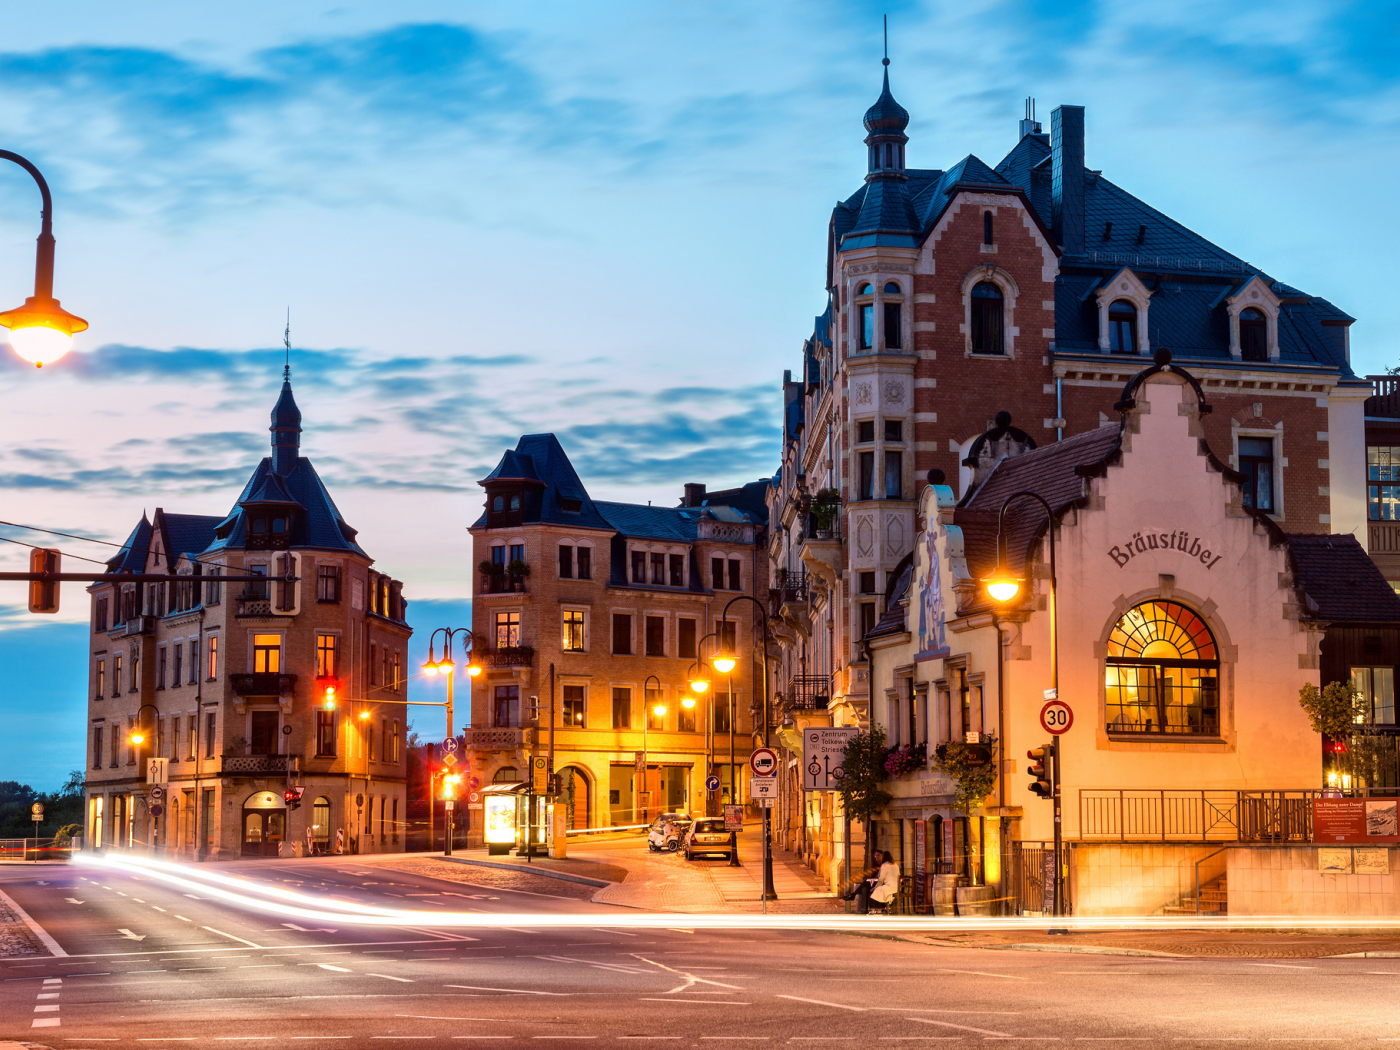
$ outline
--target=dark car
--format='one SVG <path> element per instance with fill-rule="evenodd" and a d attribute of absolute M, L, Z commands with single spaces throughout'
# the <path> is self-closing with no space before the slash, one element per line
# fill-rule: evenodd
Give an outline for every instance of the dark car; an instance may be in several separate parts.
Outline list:
<path fill-rule="evenodd" d="M 718 855 L 730 859 L 736 859 L 734 841 L 730 831 L 725 829 L 725 821 L 721 818 L 697 819 L 691 826 L 684 840 L 684 853 L 687 860 L 691 860 L 700 855 Z"/>

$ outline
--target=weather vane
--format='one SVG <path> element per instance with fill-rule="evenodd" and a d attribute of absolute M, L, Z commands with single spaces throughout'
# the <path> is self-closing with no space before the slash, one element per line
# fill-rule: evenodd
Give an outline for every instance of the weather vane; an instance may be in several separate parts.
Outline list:
<path fill-rule="evenodd" d="M 284 362 L 284 379 L 290 379 L 290 311 L 288 306 L 286 325 L 284 332 L 285 364 Z"/>

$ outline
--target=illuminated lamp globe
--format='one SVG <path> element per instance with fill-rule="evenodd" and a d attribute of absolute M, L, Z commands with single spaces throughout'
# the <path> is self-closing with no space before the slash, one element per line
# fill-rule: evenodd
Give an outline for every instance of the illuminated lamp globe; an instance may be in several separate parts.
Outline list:
<path fill-rule="evenodd" d="M 704 694 L 708 689 L 710 684 L 708 680 L 701 678 L 694 678 L 689 683 L 690 687 L 696 694 Z"/>
<path fill-rule="evenodd" d="M 688 710 L 694 708 L 697 702 L 696 698 L 691 696 L 686 696 L 681 699 L 681 705 Z"/>
<path fill-rule="evenodd" d="M 479 664 L 472 662 L 467 667 L 468 676 L 474 677 L 479 676 L 482 672 L 482 668 Z"/>
<path fill-rule="evenodd" d="M 658 718 L 666 716 L 667 711 L 665 704 L 658 704 L 653 707 L 653 714 Z"/>
<path fill-rule="evenodd" d="M 368 720 L 371 716 L 371 712 L 366 708 L 359 713 L 359 718 L 362 720 Z"/>
<path fill-rule="evenodd" d="M 712 664 L 716 670 L 722 673 L 727 673 L 733 670 L 737 662 L 734 656 L 726 651 L 721 651 L 712 658 Z"/>
<path fill-rule="evenodd" d="M 1023 582 L 1022 578 L 1013 574 L 1003 566 L 999 565 L 995 571 L 981 580 L 989 595 L 995 601 L 1004 603 L 1012 600 L 1018 595 Z"/>
<path fill-rule="evenodd" d="M 430 677 L 438 674 L 438 665 L 434 662 L 429 662 L 424 664 L 422 670 L 424 675 Z"/>
<path fill-rule="evenodd" d="M 21 307 L 0 313 L 0 325 L 10 329 L 9 342 L 19 356 L 39 367 L 63 357 L 71 348 L 73 335 L 89 328 L 86 321 L 62 309 L 58 300 L 48 297 L 30 296 Z"/>
<path fill-rule="evenodd" d="M 128 739 L 131 744 L 139 745 L 145 742 L 145 734 L 139 730 L 133 730 L 129 735 Z"/>

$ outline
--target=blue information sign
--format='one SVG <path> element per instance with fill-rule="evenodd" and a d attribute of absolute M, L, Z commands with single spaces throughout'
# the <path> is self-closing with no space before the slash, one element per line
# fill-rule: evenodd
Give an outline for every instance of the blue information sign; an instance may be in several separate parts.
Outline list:
<path fill-rule="evenodd" d="M 711 775 L 706 778 L 705 785 L 707 789 L 712 791 L 720 789 L 720 778 L 716 775 Z"/>

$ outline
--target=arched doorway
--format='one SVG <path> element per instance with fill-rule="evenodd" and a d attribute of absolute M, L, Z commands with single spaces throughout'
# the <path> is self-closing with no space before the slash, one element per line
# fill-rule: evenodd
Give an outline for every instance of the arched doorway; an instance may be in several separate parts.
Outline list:
<path fill-rule="evenodd" d="M 560 771 L 560 780 L 561 800 L 566 806 L 566 828 L 571 829 L 581 829 L 591 827 L 591 785 L 585 770 L 576 766 L 565 766 Z"/>
<path fill-rule="evenodd" d="M 277 856 L 279 847 L 285 838 L 286 822 L 285 804 L 280 793 L 265 790 L 255 792 L 244 800 L 242 814 L 242 856 Z"/>

